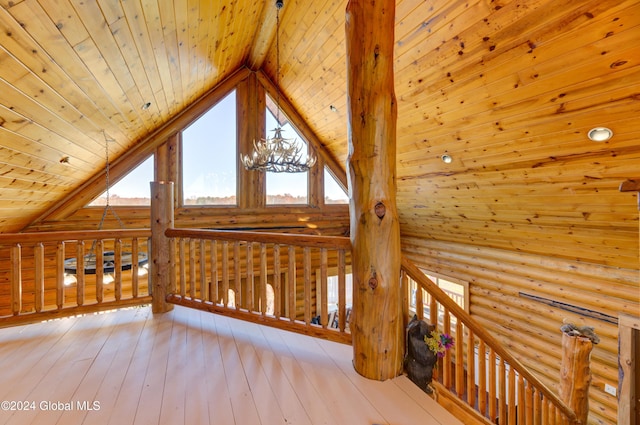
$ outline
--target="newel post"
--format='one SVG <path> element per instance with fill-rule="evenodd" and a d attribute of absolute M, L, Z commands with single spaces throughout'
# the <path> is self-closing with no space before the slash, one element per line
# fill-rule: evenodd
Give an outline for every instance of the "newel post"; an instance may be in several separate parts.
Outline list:
<path fill-rule="evenodd" d="M 151 182 L 151 261 L 152 309 L 153 313 L 164 313 L 173 309 L 173 305 L 166 302 L 166 295 L 173 291 L 171 275 L 174 272 L 171 267 L 172 260 L 171 255 L 171 240 L 165 236 L 165 230 L 174 226 L 173 182 Z"/>
<path fill-rule="evenodd" d="M 591 382 L 590 355 L 594 344 L 598 344 L 599 340 L 592 327 L 580 327 L 567 323 L 561 327 L 562 332 L 562 356 L 560 374 L 560 383 L 559 396 L 562 401 L 574 411 L 581 424 L 586 424 L 589 412 L 589 389 Z"/>
<path fill-rule="evenodd" d="M 362 0 L 349 0 L 346 10 L 346 33 L 349 155 L 347 165 L 350 200 L 350 229 L 352 248 L 353 300 L 353 318 L 351 324 L 355 370 L 364 377 L 379 380 L 392 378 L 402 373 L 404 327 L 401 312 L 400 269 L 400 235 L 396 201 L 396 129 L 397 107 L 394 89 L 393 61 L 395 12 L 395 0 L 366 1 Z"/>

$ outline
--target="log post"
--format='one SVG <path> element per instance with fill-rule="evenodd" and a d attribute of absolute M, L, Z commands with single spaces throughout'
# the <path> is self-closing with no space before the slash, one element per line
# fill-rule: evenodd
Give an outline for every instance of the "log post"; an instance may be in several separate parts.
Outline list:
<path fill-rule="evenodd" d="M 151 229 L 152 233 L 151 240 L 151 273 L 150 273 L 152 289 L 152 313 L 163 313 L 172 310 L 174 306 L 166 302 L 166 294 L 173 292 L 171 275 L 174 271 L 171 266 L 172 262 L 170 245 L 171 241 L 165 235 L 165 230 L 174 226 L 173 191 L 173 182 L 151 182 Z"/>
<path fill-rule="evenodd" d="M 560 373 L 560 383 L 559 396 L 563 402 L 575 412 L 581 424 L 586 424 L 589 412 L 589 389 L 591 381 L 590 360 L 590 356 L 593 346 L 593 342 L 589 337 L 581 335 L 573 335 L 563 331 L 562 338 L 562 359 Z"/>
<path fill-rule="evenodd" d="M 402 371 L 404 332 L 401 314 L 400 261 L 400 236 L 396 202 L 396 130 L 397 106 L 394 91 L 393 58 L 395 13 L 395 0 L 368 1 L 362 0 L 349 0 L 346 10 L 346 29 L 349 157 L 347 162 L 350 199 L 350 225 L 352 249 L 353 297 L 353 319 L 351 325 L 354 355 L 354 367 L 358 373 L 370 379 L 385 380 L 399 375 Z"/>

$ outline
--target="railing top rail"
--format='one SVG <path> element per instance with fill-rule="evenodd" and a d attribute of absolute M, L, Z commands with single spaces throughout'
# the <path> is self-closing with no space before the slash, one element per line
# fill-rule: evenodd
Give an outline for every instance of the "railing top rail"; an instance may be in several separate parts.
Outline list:
<path fill-rule="evenodd" d="M 310 247 L 323 248 L 343 249 L 347 250 L 351 250 L 351 243 L 349 238 L 336 236 L 325 236 L 301 234 L 290 234 L 265 232 L 201 229 L 184 229 L 170 228 L 165 231 L 165 236 L 172 238 L 177 237 L 199 239 L 206 239 L 228 241 L 242 241 L 262 243 L 269 243 Z"/>
<path fill-rule="evenodd" d="M 114 229 L 92 230 L 68 231 L 61 231 L 29 233 L 10 233 L 0 234 L 0 245 L 6 245 L 45 242 L 53 242 L 77 240 L 109 239 L 120 238 L 151 237 L 151 229 L 138 228 L 140 229 Z"/>
<path fill-rule="evenodd" d="M 578 424 L 579 421 L 574 411 L 569 407 L 554 393 L 548 388 L 517 359 L 494 337 L 470 315 L 454 301 L 439 287 L 426 276 L 410 261 L 403 257 L 402 260 L 402 267 L 413 280 L 417 282 L 419 286 L 435 297 L 437 301 L 445 307 L 467 326 L 474 334 L 483 340 L 488 345 L 493 348 L 496 354 L 516 370 L 529 382 L 542 392 L 545 398 L 549 399 L 573 423 Z"/>

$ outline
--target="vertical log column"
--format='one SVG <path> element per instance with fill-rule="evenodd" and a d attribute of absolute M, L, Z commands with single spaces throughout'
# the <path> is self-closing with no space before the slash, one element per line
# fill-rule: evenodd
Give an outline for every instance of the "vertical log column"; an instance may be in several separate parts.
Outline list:
<path fill-rule="evenodd" d="M 247 171 L 240 162 L 241 155 L 250 154 L 254 150 L 253 142 L 265 137 L 265 126 L 266 102 L 264 89 L 258 81 L 255 73 L 250 73 L 246 79 L 239 83 L 236 87 L 237 115 L 238 161 L 238 174 L 239 186 L 242 190 L 238 193 L 238 207 L 245 209 L 261 208 L 265 206 L 266 194 L 266 173 Z"/>
<path fill-rule="evenodd" d="M 151 185 L 151 229 L 152 233 L 151 250 L 152 269 L 150 275 L 152 279 L 152 313 L 163 313 L 173 309 L 173 305 L 166 302 L 166 294 L 176 291 L 171 287 L 173 280 L 170 275 L 175 272 L 171 266 L 172 261 L 170 243 L 170 239 L 165 236 L 165 229 L 174 226 L 173 189 L 173 182 L 159 182 L 153 181 Z"/>
<path fill-rule="evenodd" d="M 400 236 L 396 202 L 396 130 L 397 108 L 394 90 L 393 61 L 395 0 L 368 1 L 362 0 L 350 0 L 346 9 L 346 24 L 349 154 L 347 163 L 350 195 L 350 220 L 352 251 L 352 268 L 354 283 L 352 331 L 355 369 L 359 374 L 371 379 L 383 380 L 395 377 L 402 372 L 402 355 L 404 330 L 402 326 L 400 278 Z"/>
<path fill-rule="evenodd" d="M 562 338 L 562 360 L 560 372 L 560 381 L 559 396 L 563 402 L 575 412 L 581 424 L 586 424 L 589 411 L 589 388 L 591 381 L 590 356 L 593 346 L 592 340 L 584 336 L 572 336 L 563 331 Z"/>

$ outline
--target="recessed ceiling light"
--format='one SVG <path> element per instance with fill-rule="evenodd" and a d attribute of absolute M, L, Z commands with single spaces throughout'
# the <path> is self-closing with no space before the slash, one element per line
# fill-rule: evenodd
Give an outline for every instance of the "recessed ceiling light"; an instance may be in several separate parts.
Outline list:
<path fill-rule="evenodd" d="M 147 110 L 151 106 L 151 102 L 147 102 L 141 106 L 142 110 Z"/>
<path fill-rule="evenodd" d="M 444 154 L 441 156 L 441 160 L 445 163 L 448 164 L 452 162 L 453 159 L 452 158 L 449 154 Z"/>
<path fill-rule="evenodd" d="M 603 127 L 597 127 L 589 130 L 588 135 L 589 139 L 593 141 L 600 142 L 607 141 L 612 137 L 613 133 L 609 128 Z"/>

